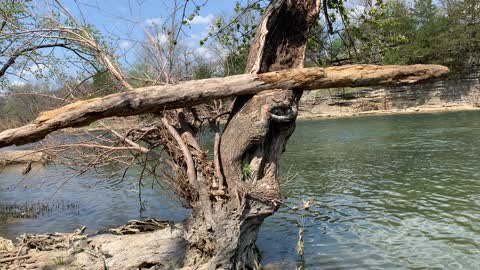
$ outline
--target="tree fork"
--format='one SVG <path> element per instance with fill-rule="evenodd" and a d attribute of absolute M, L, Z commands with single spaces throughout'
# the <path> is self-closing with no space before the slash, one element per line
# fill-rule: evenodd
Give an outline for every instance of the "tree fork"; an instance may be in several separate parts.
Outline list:
<path fill-rule="evenodd" d="M 231 114 L 221 139 L 220 155 L 225 177 L 230 193 L 240 192 L 241 209 L 242 215 L 237 218 L 238 227 L 236 243 L 236 252 L 233 258 L 236 268 L 254 269 L 258 267 L 258 256 L 255 244 L 259 230 L 265 218 L 273 214 L 278 208 L 278 203 L 281 199 L 278 175 L 279 171 L 279 160 L 288 139 L 294 130 L 299 101 L 303 89 L 317 89 L 322 87 L 312 81 L 306 84 L 304 79 L 312 75 L 311 70 L 299 69 L 303 67 L 306 44 L 310 28 L 316 23 L 320 7 L 320 1 L 312 0 L 286 1 L 272 1 L 266 10 L 256 33 L 247 61 L 246 72 L 253 74 L 272 84 L 266 91 L 252 95 L 239 97 L 235 100 Z M 326 79 L 331 77 L 322 71 L 316 70 L 318 76 L 313 77 Z M 292 70 L 273 72 L 293 68 Z"/>

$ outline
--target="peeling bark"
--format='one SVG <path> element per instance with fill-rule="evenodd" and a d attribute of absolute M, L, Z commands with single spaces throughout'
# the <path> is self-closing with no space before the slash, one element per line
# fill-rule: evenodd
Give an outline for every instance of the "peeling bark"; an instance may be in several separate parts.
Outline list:
<path fill-rule="evenodd" d="M 213 207 L 204 206 L 195 208 L 192 218 L 186 227 L 188 238 L 190 258 L 203 258 L 202 262 L 189 262 L 189 265 L 200 266 L 204 269 L 259 269 L 259 261 L 255 243 L 259 229 L 265 218 L 274 213 L 278 207 L 278 202 L 281 198 L 278 180 L 278 161 L 288 138 L 294 129 L 301 89 L 309 87 L 317 87 L 311 80 L 308 84 L 302 79 L 314 74 L 303 70 L 295 74 L 295 78 L 289 76 L 291 71 L 282 71 L 277 73 L 257 74 L 270 71 L 302 67 L 307 33 L 317 17 L 319 1 L 272 1 L 265 13 L 250 52 L 247 71 L 268 84 L 264 92 L 238 97 L 234 103 L 230 118 L 220 139 L 220 158 L 225 180 L 227 195 L 224 202 L 213 202 Z M 317 73 L 316 79 L 328 77 L 324 72 Z M 200 201 L 207 200 L 200 195 Z"/>
<path fill-rule="evenodd" d="M 305 78 L 313 74 L 304 69 L 298 69 L 294 79 L 287 74 L 294 70 L 266 73 L 291 68 L 302 68 L 308 31 L 317 19 L 320 6 L 320 1 L 303 0 L 299 1 L 275 1 L 267 8 L 253 43 L 247 63 L 247 72 L 254 74 L 271 83 L 269 90 L 252 95 L 238 97 L 234 103 L 232 112 L 221 139 L 220 155 L 229 194 L 238 194 L 241 214 L 236 220 L 238 228 L 236 235 L 234 261 L 241 263 L 239 268 L 255 269 L 258 263 L 258 256 L 255 246 L 258 231 L 265 218 L 273 214 L 277 209 L 281 197 L 278 178 L 280 156 L 283 152 L 287 141 L 294 129 L 298 110 L 298 103 L 303 89 L 321 87 L 313 82 L 303 83 Z M 315 80 L 327 78 L 326 73 L 320 72 Z"/>

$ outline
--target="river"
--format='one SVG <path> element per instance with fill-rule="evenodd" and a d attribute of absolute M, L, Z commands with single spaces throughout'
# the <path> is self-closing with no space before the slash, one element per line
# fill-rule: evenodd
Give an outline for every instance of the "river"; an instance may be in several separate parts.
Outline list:
<path fill-rule="evenodd" d="M 288 207 L 283 207 L 262 226 L 258 241 L 263 264 L 281 264 L 286 270 L 302 264 L 309 269 L 480 269 L 480 112 L 457 112 L 455 113 L 387 116 L 309 121 L 299 121 L 282 160 L 282 176 L 297 175 L 282 185 Z M 140 212 L 136 180 L 138 175 L 132 172 L 122 181 L 91 172 L 73 178 L 65 183 L 72 173 L 60 166 L 49 166 L 45 168 L 35 168 L 31 174 L 23 179 L 18 168 L 12 167 L 0 174 L 0 204 L 44 203 L 49 206 L 38 217 L 30 219 L 0 219 L 0 236 L 12 239 L 24 232 L 71 231 L 83 225 L 87 226 L 90 233 L 101 231 L 135 218 L 155 216 L 160 219 L 181 220 L 190 214 L 168 192 L 155 185 L 152 190 L 148 181 L 142 193 L 146 209 Z M 297 220 L 305 226 L 305 256 L 301 259 L 295 250 L 298 235 Z M 309 211 L 292 210 L 293 205 L 301 208 L 303 200 L 312 200 L 313 204 Z"/>

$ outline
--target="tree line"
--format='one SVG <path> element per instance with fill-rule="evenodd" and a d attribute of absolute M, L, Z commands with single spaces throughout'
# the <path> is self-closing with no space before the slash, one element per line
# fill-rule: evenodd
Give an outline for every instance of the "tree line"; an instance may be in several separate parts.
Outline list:
<path fill-rule="evenodd" d="M 333 36 L 326 29 L 318 27 L 309 41 L 307 57 L 310 65 L 319 65 L 324 66 L 348 63 L 405 64 L 421 63 L 426 64 L 440 64 L 448 66 L 453 74 L 461 75 L 467 73 L 472 66 L 478 64 L 480 49 L 480 2 L 473 0 L 442 0 L 436 3 L 431 0 L 416 0 L 412 1 L 402 0 L 363 0 L 361 4 L 352 8 L 349 12 L 350 19 L 348 23 L 339 25 Z"/>

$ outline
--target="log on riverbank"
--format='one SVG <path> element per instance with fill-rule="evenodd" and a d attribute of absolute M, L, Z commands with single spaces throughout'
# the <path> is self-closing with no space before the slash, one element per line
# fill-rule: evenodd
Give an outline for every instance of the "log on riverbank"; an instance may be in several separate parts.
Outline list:
<path fill-rule="evenodd" d="M 124 235 L 102 234 L 91 236 L 83 235 L 83 228 L 71 233 L 58 233 L 35 235 L 24 235 L 19 243 L 13 246 L 10 240 L 2 240 L 6 243 L 4 250 L 0 245 L 0 260 L 4 260 L 5 264 L 0 264 L 0 270 L 19 269 L 123 269 L 179 269 L 185 258 L 186 242 L 183 236 L 183 224 L 172 224 L 165 222 L 165 226 L 159 226 L 157 230 L 140 233 Z"/>
<path fill-rule="evenodd" d="M 40 151 L 30 150 L 8 150 L 6 151 L 0 151 L 0 164 L 8 165 L 11 164 L 28 163 L 32 162 L 35 163 L 39 163 L 46 164 L 49 160 L 49 156 L 45 153 Z"/>

